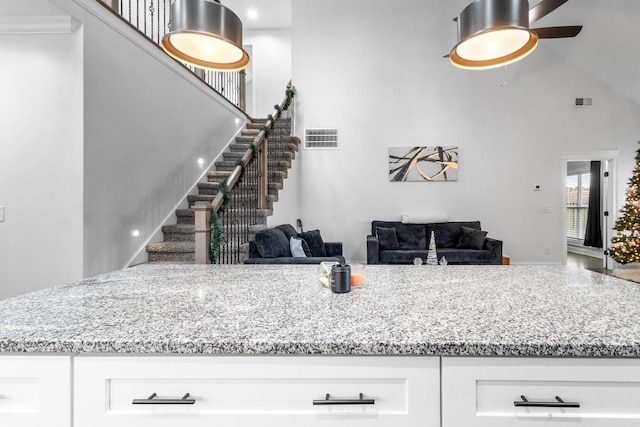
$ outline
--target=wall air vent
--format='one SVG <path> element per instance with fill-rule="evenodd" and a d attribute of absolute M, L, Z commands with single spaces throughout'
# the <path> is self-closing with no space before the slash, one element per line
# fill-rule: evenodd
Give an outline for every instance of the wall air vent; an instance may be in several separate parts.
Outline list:
<path fill-rule="evenodd" d="M 323 128 L 317 129 L 305 129 L 304 140 L 304 149 L 339 149 L 338 129 Z"/>
<path fill-rule="evenodd" d="M 575 107 L 592 107 L 593 105 L 593 99 L 591 98 L 576 97 L 575 100 Z"/>

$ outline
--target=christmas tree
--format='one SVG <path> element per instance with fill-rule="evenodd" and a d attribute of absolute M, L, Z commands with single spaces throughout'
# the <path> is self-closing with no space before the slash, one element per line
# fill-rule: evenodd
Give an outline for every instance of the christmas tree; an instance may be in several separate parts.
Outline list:
<path fill-rule="evenodd" d="M 640 148 L 636 153 L 635 159 L 636 163 L 626 194 L 626 199 L 623 207 L 620 211 L 621 215 L 616 221 L 614 227 L 616 234 L 612 239 L 612 247 L 610 251 L 611 256 L 618 262 L 622 264 L 640 261 Z"/>

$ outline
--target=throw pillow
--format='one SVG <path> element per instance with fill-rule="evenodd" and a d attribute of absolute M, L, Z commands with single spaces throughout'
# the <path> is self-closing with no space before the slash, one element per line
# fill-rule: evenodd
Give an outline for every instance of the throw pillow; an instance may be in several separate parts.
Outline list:
<path fill-rule="evenodd" d="M 381 251 L 382 250 L 399 250 L 399 244 L 396 229 L 394 228 L 390 228 L 376 227 L 376 234 L 379 241 Z"/>
<path fill-rule="evenodd" d="M 285 235 L 288 240 L 292 237 L 296 237 L 297 236 L 297 232 L 293 226 L 289 224 L 283 224 L 275 227 L 274 228 L 280 229 Z"/>
<path fill-rule="evenodd" d="M 298 236 L 306 241 L 313 257 L 326 257 L 327 255 L 325 247 L 324 242 L 320 234 L 319 230 L 312 230 L 305 232 L 299 233 Z"/>
<path fill-rule="evenodd" d="M 456 247 L 459 249 L 475 249 L 479 250 L 483 248 L 485 239 L 488 232 L 467 227 L 462 226 L 460 230 L 460 236 Z"/>
<path fill-rule="evenodd" d="M 255 243 L 259 253 L 264 258 L 287 257 L 291 256 L 289 241 L 286 237 L 282 230 L 275 228 L 264 230 L 256 234 Z"/>
<path fill-rule="evenodd" d="M 301 238 L 291 237 L 290 240 L 290 246 L 291 252 L 293 257 L 307 257 L 311 256 L 310 250 L 306 241 Z"/>

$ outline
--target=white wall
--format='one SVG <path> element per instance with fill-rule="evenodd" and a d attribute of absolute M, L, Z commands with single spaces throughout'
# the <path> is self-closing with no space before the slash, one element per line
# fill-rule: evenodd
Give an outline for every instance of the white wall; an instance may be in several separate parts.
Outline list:
<path fill-rule="evenodd" d="M 245 116 L 204 85 L 155 46 L 142 40 L 134 44 L 128 38 L 132 32 L 98 8 L 91 13 L 70 6 L 69 10 L 83 22 L 85 31 L 84 56 L 85 75 L 84 192 L 84 276 L 90 276 L 124 267 L 163 223 L 183 198 L 244 124 Z M 140 237 L 132 237 L 132 230 L 140 231 Z M 112 23 L 107 25 L 93 13 Z M 201 157 L 204 167 L 197 166 Z"/>
<path fill-rule="evenodd" d="M 441 56 L 451 48 L 449 33 L 455 38 L 455 26 L 435 12 L 442 3 L 435 0 L 420 2 L 405 0 L 392 3 L 371 0 L 364 9 L 356 2 L 299 0 L 293 3 L 293 81 L 297 88 L 298 135 L 309 127 L 333 127 L 340 129 L 340 151 L 306 151 L 301 155 L 297 213 L 308 228 L 319 228 L 326 240 L 342 240 L 347 259 L 366 260 L 365 240 L 372 219 L 400 219 L 399 215 L 443 211 L 453 220 L 480 220 L 490 236 L 504 241 L 504 252 L 516 263 L 562 263 L 562 194 L 564 182 L 561 157 L 564 152 L 620 149 L 619 204 L 624 200 L 624 184 L 632 169 L 640 131 L 640 107 L 580 71 L 541 45 L 531 56 L 507 68 L 507 85 L 499 86 L 504 70 L 472 71 L 455 69 Z M 388 178 L 387 151 L 390 146 L 447 145 L 459 146 L 460 167 L 458 182 L 410 183 L 389 183 Z M 572 98 L 587 93 L 595 99 L 592 109 L 575 109 Z M 540 185 L 543 191 L 533 192 L 534 185 Z"/>
<path fill-rule="evenodd" d="M 243 44 L 252 46 L 251 66 L 254 92 L 246 95 L 253 98 L 248 104 L 253 106 L 252 111 L 247 111 L 252 117 L 265 118 L 274 111 L 274 105 L 281 103 L 285 96 L 286 85 L 291 78 L 291 30 L 260 30 L 246 31 L 243 37 Z"/>
<path fill-rule="evenodd" d="M 65 15 L 75 17 L 83 26 L 71 35 L 0 36 L 0 54 L 7 59 L 0 68 L 0 89 L 4 102 L 0 106 L 3 128 L 0 147 L 0 206 L 6 206 L 6 221 L 0 224 L 0 298 L 47 287 L 122 268 L 141 251 L 178 204 L 243 125 L 247 117 L 212 91 L 154 45 L 144 40 L 93 0 L 55 0 L 55 5 L 37 0 L 0 0 L 0 13 L 14 14 L 22 24 L 23 16 Z M 131 230 L 139 230 L 140 237 L 132 237 Z M 198 166 L 198 159 L 203 159 L 204 167 Z"/>
<path fill-rule="evenodd" d="M 0 55 L 3 59 L 0 74 L 2 133 L 0 137 L 0 206 L 5 206 L 6 220 L 0 223 L 0 299 L 82 278 L 83 255 L 82 250 L 83 229 L 82 104 L 83 89 L 82 44 L 82 30 L 76 30 L 73 34 L 0 35 Z M 0 11 L 25 16 L 26 10 L 2 3 Z M 33 10 L 39 15 L 55 15 L 60 12 L 49 7 Z M 26 0 L 19 5 L 26 6 Z"/>

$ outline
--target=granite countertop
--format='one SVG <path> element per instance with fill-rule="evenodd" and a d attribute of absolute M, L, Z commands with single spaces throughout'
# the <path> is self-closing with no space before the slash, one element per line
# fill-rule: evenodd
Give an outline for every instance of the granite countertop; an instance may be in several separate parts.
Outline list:
<path fill-rule="evenodd" d="M 526 356 L 640 357 L 640 285 L 612 277 L 564 266 L 367 266 L 365 285 L 346 294 L 334 294 L 315 280 L 316 265 L 260 265 L 216 266 L 194 265 L 144 265 L 0 301 L 0 352 L 75 353 L 250 354 Z"/>

